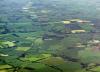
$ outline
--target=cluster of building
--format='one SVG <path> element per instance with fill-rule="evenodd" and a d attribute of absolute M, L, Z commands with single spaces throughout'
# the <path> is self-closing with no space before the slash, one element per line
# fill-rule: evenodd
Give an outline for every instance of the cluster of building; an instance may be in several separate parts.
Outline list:
<path fill-rule="evenodd" d="M 83 24 L 90 23 L 90 21 L 78 19 L 74 19 L 70 20 L 66 20 L 61 22 L 66 25 L 65 26 L 65 27 L 70 29 L 71 31 L 71 33 L 85 33 L 86 31 L 86 30 L 80 27 L 79 24 Z"/>

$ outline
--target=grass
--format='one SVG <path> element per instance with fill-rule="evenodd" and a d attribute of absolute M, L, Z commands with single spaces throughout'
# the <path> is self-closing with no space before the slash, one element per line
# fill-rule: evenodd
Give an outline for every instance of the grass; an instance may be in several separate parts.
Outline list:
<path fill-rule="evenodd" d="M 0 65 L 0 69 L 11 68 L 13 67 L 9 65 Z M 0 70 L 0 72 L 1 72 L 1 71 Z"/>
<path fill-rule="evenodd" d="M 44 32 L 42 31 L 38 31 L 40 32 L 36 32 L 24 33 L 15 33 L 18 34 L 20 36 L 25 38 L 26 37 L 38 37 L 39 35 L 39 37 L 43 35 Z"/>
<path fill-rule="evenodd" d="M 8 70 L 0 70 L 0 72 L 8 72 Z"/>
<path fill-rule="evenodd" d="M 41 54 L 39 55 L 28 55 L 24 58 L 20 58 L 21 60 L 26 61 L 36 61 L 41 60 L 46 58 L 51 57 L 51 54 Z"/>
<path fill-rule="evenodd" d="M 96 72 L 100 72 L 100 66 L 98 66 L 89 70 Z"/>
<path fill-rule="evenodd" d="M 65 63 L 65 61 L 60 57 L 50 57 L 48 58 L 47 58 L 41 61 L 42 63 L 50 65 L 57 65 Z"/>
<path fill-rule="evenodd" d="M 89 32 L 89 31 L 93 29 L 93 27 L 89 24 L 79 24 L 79 26 L 83 28 L 85 30 Z"/>
<path fill-rule="evenodd" d="M 18 51 L 27 51 L 31 48 L 29 47 L 19 47 L 15 49 Z"/>
<path fill-rule="evenodd" d="M 4 45 L 9 45 L 7 46 L 11 47 L 15 46 L 15 43 L 8 41 L 3 42 Z"/>
<path fill-rule="evenodd" d="M 62 72 L 74 72 L 78 70 L 81 70 L 81 67 L 79 63 L 70 62 L 66 62 L 66 63 L 61 64 L 56 67 L 58 67 L 64 71 Z"/>
<path fill-rule="evenodd" d="M 100 61 L 100 53 L 96 51 L 91 50 L 91 48 L 86 48 L 86 50 L 79 51 L 78 55 L 80 59 L 84 62 L 91 63 L 91 62 L 94 63 L 99 63 Z"/>

